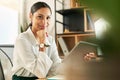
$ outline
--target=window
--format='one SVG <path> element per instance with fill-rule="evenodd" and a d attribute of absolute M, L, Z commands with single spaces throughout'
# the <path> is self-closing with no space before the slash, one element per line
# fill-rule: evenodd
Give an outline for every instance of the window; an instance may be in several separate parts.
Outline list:
<path fill-rule="evenodd" d="M 6 5 L 1 5 L 0 3 L 0 45 L 8 44 L 6 45 L 10 44 L 14 44 L 16 38 L 18 34 L 18 10 L 12 8 Z"/>

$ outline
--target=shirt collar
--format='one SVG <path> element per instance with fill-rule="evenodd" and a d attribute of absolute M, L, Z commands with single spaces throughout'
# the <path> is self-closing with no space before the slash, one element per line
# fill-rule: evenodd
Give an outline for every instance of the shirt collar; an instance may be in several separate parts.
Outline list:
<path fill-rule="evenodd" d="M 36 44 L 38 43 L 31 29 L 29 28 L 31 27 L 29 27 L 26 32 L 27 32 L 32 43 L 33 44 L 37 45 Z"/>

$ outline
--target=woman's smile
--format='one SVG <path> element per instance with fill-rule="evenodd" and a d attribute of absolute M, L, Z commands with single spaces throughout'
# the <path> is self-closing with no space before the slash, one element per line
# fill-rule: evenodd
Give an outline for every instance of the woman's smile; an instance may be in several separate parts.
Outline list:
<path fill-rule="evenodd" d="M 44 30 L 45 28 L 45 26 L 39 26 L 40 30 Z"/>

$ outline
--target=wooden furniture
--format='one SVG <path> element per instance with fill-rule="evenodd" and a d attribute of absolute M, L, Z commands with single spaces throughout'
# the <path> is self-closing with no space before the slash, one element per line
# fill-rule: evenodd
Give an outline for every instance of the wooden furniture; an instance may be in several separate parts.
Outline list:
<path fill-rule="evenodd" d="M 57 34 L 57 38 L 62 37 L 64 40 L 66 44 L 66 46 L 67 46 L 69 51 L 80 41 L 84 41 L 92 37 L 95 37 L 95 34 L 93 33 L 85 33 L 87 34 L 83 33 L 85 34 L 80 33 L 82 34 L 78 33 L 71 33 L 67 34 Z M 57 40 L 57 44 L 59 55 L 62 56 L 64 55 L 62 51 L 58 41 Z"/>
<path fill-rule="evenodd" d="M 65 3 L 64 5 L 64 0 L 55 0 L 55 10 L 56 8 L 55 13 L 55 31 L 56 41 L 60 57 L 61 55 L 62 57 L 63 53 L 60 47 L 58 40 L 59 37 L 62 37 L 64 40 L 69 51 L 74 47 L 76 43 L 80 41 L 85 40 L 91 37 L 95 37 L 94 33 L 94 29 L 91 27 L 93 27 L 89 20 L 90 20 L 90 15 L 87 15 L 89 11 L 87 7 L 85 6 L 73 7 L 73 8 L 71 7 L 67 9 L 64 9 Z M 61 9 L 57 9 L 60 7 L 61 7 Z"/>

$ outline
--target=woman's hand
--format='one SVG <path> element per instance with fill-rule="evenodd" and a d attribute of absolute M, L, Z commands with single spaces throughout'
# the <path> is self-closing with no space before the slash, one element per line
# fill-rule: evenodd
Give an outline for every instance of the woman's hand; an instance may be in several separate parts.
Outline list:
<path fill-rule="evenodd" d="M 45 39 L 45 33 L 46 35 L 45 30 L 40 30 L 38 31 L 37 32 L 37 37 L 41 40 Z"/>
<path fill-rule="evenodd" d="M 37 38 L 39 45 L 39 51 L 43 51 L 44 53 L 45 49 L 45 44 L 44 46 L 45 42 L 45 37 L 46 35 L 45 30 L 39 30 L 41 31 L 37 31 L 38 40 Z"/>

